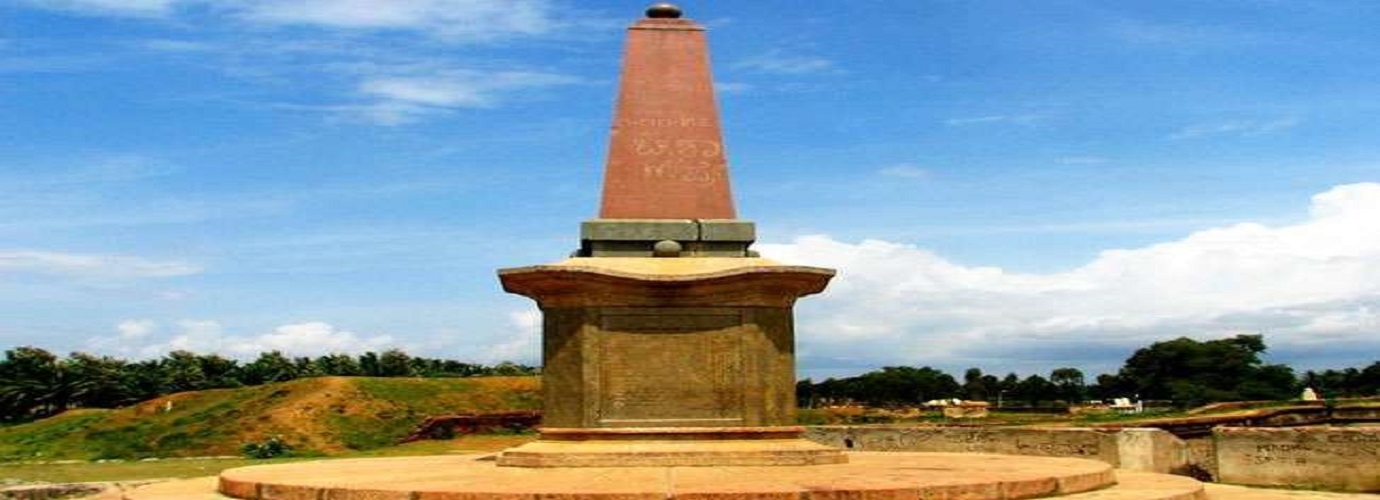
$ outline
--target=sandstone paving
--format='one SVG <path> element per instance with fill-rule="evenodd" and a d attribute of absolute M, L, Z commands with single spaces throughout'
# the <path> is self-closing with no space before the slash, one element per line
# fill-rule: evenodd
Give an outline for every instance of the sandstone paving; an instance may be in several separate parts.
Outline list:
<path fill-rule="evenodd" d="M 1380 500 L 1380 494 L 1327 492 L 1296 490 L 1289 490 L 1258 488 L 1208 483 L 1205 487 L 1211 500 Z"/>
<path fill-rule="evenodd" d="M 747 474 L 739 468 L 679 468 L 523 469 L 528 473 L 515 476 L 520 481 L 498 488 L 490 488 L 491 494 L 478 495 L 455 492 L 396 497 L 422 500 L 479 499 L 530 500 L 538 497 L 530 493 L 532 484 L 523 485 L 522 480 L 551 482 L 542 498 L 565 499 L 651 500 L 668 498 L 667 483 L 701 487 L 700 493 L 675 495 L 679 498 L 727 500 L 748 497 L 741 494 L 748 484 L 767 479 L 762 475 Z M 1202 484 L 1185 477 L 1121 470 L 1116 470 L 1117 486 L 1058 496 L 1067 500 L 1380 500 L 1380 495 L 1266 489 L 1216 484 Z M 816 477 L 812 480 L 797 477 L 794 484 L 757 489 L 750 498 L 792 500 L 802 498 L 801 491 L 809 491 L 811 500 L 866 498 L 870 500 L 915 499 L 915 495 L 906 493 L 896 475 L 888 473 L 860 474 L 835 478 Z M 125 500 L 224 500 L 231 498 L 215 492 L 218 478 L 207 477 L 148 485 L 126 492 Z M 934 496 L 920 498 L 981 498 L 982 490 L 950 489 L 947 495 L 936 489 Z M 472 477 L 467 481 L 419 481 L 416 485 L 429 490 L 459 484 L 474 484 L 478 479 Z M 307 498 L 347 498 L 338 493 L 316 493 Z M 382 491 L 375 495 L 363 495 L 350 498 L 391 498 Z M 106 493 L 95 498 L 112 500 L 119 497 Z"/>
<path fill-rule="evenodd" d="M 339 460 L 245 467 L 226 471 L 218 478 L 166 483 L 131 491 L 125 497 L 130 500 L 158 500 L 176 498 L 226 498 L 214 493 L 217 487 L 234 497 L 286 499 L 453 500 L 459 499 L 548 500 L 572 499 L 659 500 L 674 498 L 689 500 L 767 499 L 794 500 L 925 498 L 1003 499 L 1040 498 L 1099 490 L 1115 483 L 1115 473 L 1110 465 L 1093 460 L 970 454 L 906 453 L 852 453 L 849 463 L 809 466 L 635 467 L 557 468 L 499 467 L 486 455 Z M 1193 498 L 1165 495 L 1135 498 L 1142 500 L 1174 500 Z M 1200 489 L 1196 482 L 1184 479 L 1186 491 Z"/>

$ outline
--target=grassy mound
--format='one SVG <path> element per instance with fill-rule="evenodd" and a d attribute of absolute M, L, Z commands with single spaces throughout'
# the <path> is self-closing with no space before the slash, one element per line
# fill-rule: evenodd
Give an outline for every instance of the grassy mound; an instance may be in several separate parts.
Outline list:
<path fill-rule="evenodd" d="M 74 410 L 34 423 L 0 428 L 0 461 L 90 459 L 237 455 L 244 442 L 259 442 L 277 435 L 300 453 L 329 455 L 352 450 L 364 450 L 393 445 L 427 416 L 461 413 L 525 410 L 540 407 L 539 381 L 538 377 L 410 378 L 321 377 L 253 387 L 179 393 L 118 410 Z"/>

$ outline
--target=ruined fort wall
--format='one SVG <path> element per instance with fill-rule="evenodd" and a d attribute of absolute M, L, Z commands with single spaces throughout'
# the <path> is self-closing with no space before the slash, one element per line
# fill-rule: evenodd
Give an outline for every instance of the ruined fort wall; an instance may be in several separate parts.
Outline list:
<path fill-rule="evenodd" d="M 1174 472 L 1183 466 L 1186 455 L 1182 442 L 1167 432 L 1153 429 L 1140 429 L 1117 431 L 1082 428 L 1040 428 L 873 426 L 819 426 L 809 428 L 806 438 L 831 446 L 860 451 L 905 451 L 983 453 L 1084 458 L 1100 460 L 1122 468 L 1159 472 Z"/>
<path fill-rule="evenodd" d="M 1213 437 L 1219 481 L 1232 484 L 1362 492 L 1380 492 L 1380 427 L 1220 428 L 1215 428 Z"/>

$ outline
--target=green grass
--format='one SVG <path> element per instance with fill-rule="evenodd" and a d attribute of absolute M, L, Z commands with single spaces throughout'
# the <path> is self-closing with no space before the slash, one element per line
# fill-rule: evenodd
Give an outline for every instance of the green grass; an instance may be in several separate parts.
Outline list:
<path fill-rule="evenodd" d="M 378 378 L 356 379 L 356 386 L 364 399 L 373 402 L 358 413 L 329 415 L 326 421 L 327 426 L 348 449 L 359 451 L 387 447 L 397 443 L 427 417 L 463 413 L 477 413 L 535 409 L 540 407 L 540 394 L 528 379 L 496 378 L 483 379 L 467 378 L 435 379 L 403 378 Z"/>
<path fill-rule="evenodd" d="M 306 379 L 271 385 L 180 394 L 118 410 L 76 410 L 36 422 L 0 427 L 0 461 L 125 459 L 238 455 L 242 444 L 281 435 L 301 455 L 337 454 L 392 446 L 428 416 L 535 409 L 540 407 L 539 385 L 535 377 L 491 378 L 407 379 L 342 378 Z M 163 405 L 171 399 L 174 403 L 168 412 Z"/>
<path fill-rule="evenodd" d="M 295 457 L 282 459 L 262 460 L 240 459 L 173 459 L 148 461 L 96 462 L 42 464 L 0 463 L 0 477 L 28 482 L 65 483 L 82 482 L 130 481 L 171 478 L 186 478 L 216 475 L 223 470 L 238 467 L 309 460 L 321 460 L 323 457 Z M 441 454 L 494 452 L 529 441 L 535 437 L 531 435 L 474 435 L 446 441 L 423 441 L 362 452 L 345 454 L 324 459 L 434 455 Z"/>
<path fill-rule="evenodd" d="M 233 439 L 225 423 L 234 422 L 241 409 L 250 406 L 266 392 L 263 387 L 232 390 L 206 391 L 178 399 L 173 411 L 163 412 L 148 405 L 117 410 L 74 410 L 45 420 L 0 429 L 0 461 L 43 459 L 77 459 L 82 460 L 228 454 L 233 450 L 226 446 L 214 447 L 215 443 Z M 211 452 L 190 452 L 190 450 L 209 450 Z"/>
<path fill-rule="evenodd" d="M 187 478 L 214 475 L 225 469 L 270 462 L 258 460 L 238 459 L 178 459 L 147 462 L 138 461 L 126 462 L 93 462 L 46 464 L 0 464 L 0 477 L 28 482 L 46 482 L 55 483 L 121 481 L 168 478 Z"/>

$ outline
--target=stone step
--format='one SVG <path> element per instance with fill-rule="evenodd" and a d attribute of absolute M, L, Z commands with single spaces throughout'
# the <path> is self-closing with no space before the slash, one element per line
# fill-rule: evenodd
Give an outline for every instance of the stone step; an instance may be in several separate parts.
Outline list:
<path fill-rule="evenodd" d="M 1204 495 L 1202 486 L 1195 481 L 1182 477 L 1124 471 L 1118 471 L 1118 485 L 1105 489 L 1057 497 L 1070 500 L 1217 500 Z M 231 500 L 231 498 L 215 492 L 217 477 L 207 477 L 196 479 L 173 481 L 144 486 L 125 493 L 123 500 Z M 1236 498 L 1275 498 L 1271 497 L 1233 497 L 1229 500 Z M 1297 500 L 1301 497 L 1279 497 Z"/>
<path fill-rule="evenodd" d="M 1204 485 L 1210 500 L 1380 500 L 1380 494 L 1325 492 L 1301 490 L 1285 490 L 1262 488 L 1257 488 L 1209 483 Z"/>
<path fill-rule="evenodd" d="M 139 487 L 126 491 L 123 496 L 123 500 L 226 500 L 231 498 L 217 493 L 218 477 L 211 476 L 198 478 L 157 483 Z"/>
<path fill-rule="evenodd" d="M 1185 477 L 1117 470 L 1118 485 L 1105 489 L 1057 497 L 1066 500 L 1361 500 L 1380 499 L 1379 495 L 1277 490 L 1213 484 L 1202 485 Z M 151 484 L 127 491 L 122 498 L 126 500 L 233 500 L 229 497 L 215 493 L 217 478 L 213 477 L 200 478 Z"/>
<path fill-rule="evenodd" d="M 1066 500 L 1213 500 L 1205 492 L 1203 484 L 1191 478 L 1180 476 L 1123 470 L 1116 470 L 1117 484 L 1111 488 L 1057 497 Z"/>

